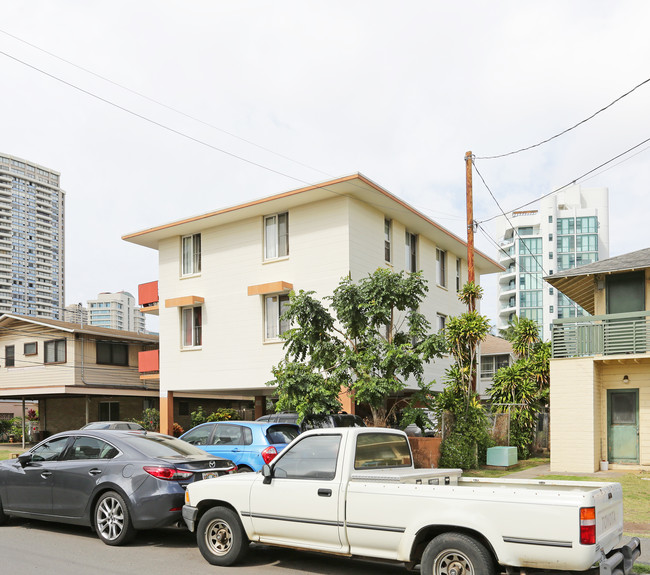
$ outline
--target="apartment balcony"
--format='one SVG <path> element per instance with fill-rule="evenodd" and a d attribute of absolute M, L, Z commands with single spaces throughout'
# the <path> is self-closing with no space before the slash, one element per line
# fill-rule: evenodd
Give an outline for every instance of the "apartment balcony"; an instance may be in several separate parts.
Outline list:
<path fill-rule="evenodd" d="M 138 302 L 140 306 L 140 311 L 143 313 L 149 313 L 153 315 L 158 315 L 159 310 L 158 280 L 138 285 Z"/>
<path fill-rule="evenodd" d="M 570 318 L 553 320 L 552 339 L 552 357 L 557 358 L 586 357 L 600 355 L 607 356 L 629 354 L 641 354 L 650 355 L 650 311 Z"/>
<path fill-rule="evenodd" d="M 140 374 L 140 379 L 143 380 L 159 379 L 159 349 L 139 352 L 138 356 L 138 370 Z"/>

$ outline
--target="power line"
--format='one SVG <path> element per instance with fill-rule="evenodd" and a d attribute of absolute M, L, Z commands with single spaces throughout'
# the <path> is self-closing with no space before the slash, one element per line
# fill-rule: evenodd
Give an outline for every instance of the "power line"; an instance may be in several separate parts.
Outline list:
<path fill-rule="evenodd" d="M 314 167 L 301 162 L 228 131 L 164 103 L 147 95 L 132 89 L 82 66 L 16 36 L 4 30 L 0 29 L 0 33 L 4 34 L 65 63 L 135 95 L 189 119 L 234 138 L 296 164 L 320 173 L 329 177 L 333 177 L 331 174 Z"/>
<path fill-rule="evenodd" d="M 538 147 L 555 139 L 571 131 L 592 119 L 599 114 L 603 112 L 642 86 L 650 82 L 650 78 L 648 78 L 627 92 L 617 98 L 609 104 L 602 108 L 583 120 L 551 137 L 540 142 L 517 150 L 502 154 L 490 156 L 478 157 L 476 159 L 486 160 L 502 158 L 532 149 Z"/>
<path fill-rule="evenodd" d="M 650 137 L 641 142 L 592 169 L 586 172 L 568 183 L 522 205 L 508 212 L 512 212 L 520 210 L 568 187 L 576 184 L 581 180 L 605 166 L 613 162 L 632 151 L 642 146 L 650 141 Z M 500 217 L 500 214 L 497 214 L 478 223 L 485 223 Z"/>

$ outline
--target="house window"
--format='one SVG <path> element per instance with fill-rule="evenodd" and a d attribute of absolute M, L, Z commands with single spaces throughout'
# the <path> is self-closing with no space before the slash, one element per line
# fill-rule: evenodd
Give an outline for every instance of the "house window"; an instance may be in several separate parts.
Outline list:
<path fill-rule="evenodd" d="M 264 305 L 265 303 L 265 340 L 272 340 L 278 339 L 280 335 L 289 329 L 289 321 L 279 319 L 289 306 L 289 296 L 285 294 L 265 295 Z"/>
<path fill-rule="evenodd" d="M 461 277 L 461 260 L 460 258 L 456 258 L 456 291 L 458 292 L 460 291 L 462 286 L 461 283 L 462 282 Z"/>
<path fill-rule="evenodd" d="M 36 355 L 38 350 L 37 342 L 31 342 L 29 343 L 25 343 L 24 346 L 24 354 L 25 356 L 32 355 Z"/>
<path fill-rule="evenodd" d="M 189 401 L 180 401 L 179 404 L 179 416 L 185 416 L 190 415 Z"/>
<path fill-rule="evenodd" d="M 197 306 L 193 307 L 182 308 L 182 345 L 184 348 L 199 347 L 202 345 L 202 306 Z"/>
<path fill-rule="evenodd" d="M 44 363 L 48 364 L 51 363 L 64 363 L 66 360 L 66 339 L 60 339 L 58 340 L 52 340 L 44 342 Z"/>
<path fill-rule="evenodd" d="M 440 249 L 436 249 L 436 280 L 438 285 L 443 287 L 447 287 L 447 252 Z"/>
<path fill-rule="evenodd" d="M 437 320 L 438 332 L 439 332 L 445 329 L 447 316 L 442 314 L 437 314 Z"/>
<path fill-rule="evenodd" d="M 15 346 L 11 345 L 12 346 L 5 346 L 5 367 L 11 367 L 15 366 Z"/>
<path fill-rule="evenodd" d="M 119 402 L 99 402 L 99 421 L 117 421 L 120 419 L 120 415 Z"/>
<path fill-rule="evenodd" d="M 128 345 L 126 344 L 106 341 L 98 341 L 96 345 L 96 361 L 99 364 L 114 365 L 128 366 Z"/>
<path fill-rule="evenodd" d="M 385 238 L 384 242 L 385 256 L 385 262 L 391 262 L 391 250 L 392 228 L 392 220 L 385 218 L 384 225 L 384 234 Z"/>
<path fill-rule="evenodd" d="M 416 235 L 408 232 L 405 232 L 405 263 L 406 271 L 411 272 L 417 272 L 417 239 Z"/>
<path fill-rule="evenodd" d="M 264 217 L 264 232 L 265 254 L 265 259 L 274 259 L 289 256 L 288 212 L 276 214 Z"/>
<path fill-rule="evenodd" d="M 182 276 L 197 274 L 201 272 L 201 234 L 193 234 L 195 235 L 184 236 L 182 239 Z"/>

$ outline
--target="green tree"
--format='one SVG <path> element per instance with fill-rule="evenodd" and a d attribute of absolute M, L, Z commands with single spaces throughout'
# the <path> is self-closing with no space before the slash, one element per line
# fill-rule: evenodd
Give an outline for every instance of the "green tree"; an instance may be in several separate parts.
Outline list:
<path fill-rule="evenodd" d="M 518 358 L 512 365 L 498 370 L 493 379 L 493 383 L 488 391 L 494 408 L 497 412 L 510 412 L 510 444 L 517 447 L 519 457 L 523 459 L 529 457 L 534 440 L 537 420 L 539 415 L 546 407 L 548 403 L 550 376 L 550 362 L 551 348 L 550 343 L 540 341 L 538 324 L 528 318 L 522 318 L 511 324 L 512 329 L 509 333 L 509 339 Z"/>
<path fill-rule="evenodd" d="M 444 390 L 435 399 L 435 412 L 440 420 L 451 419 L 450 425 L 445 425 L 444 437 L 441 447 L 440 466 L 445 467 L 459 467 L 465 469 L 476 468 L 485 458 L 485 452 L 491 441 L 487 429 L 487 417 L 479 396 L 473 389 L 472 383 L 476 378 L 478 344 L 486 338 L 490 328 L 488 319 L 477 312 L 475 304 L 482 296 L 482 289 L 473 283 L 467 283 L 458 294 L 459 299 L 468 306 L 468 311 L 459 316 L 450 318 L 445 326 L 444 335 L 448 350 L 456 361 L 446 372 Z"/>
<path fill-rule="evenodd" d="M 424 315 L 417 311 L 428 290 L 426 282 L 419 273 L 399 273 L 381 268 L 356 283 L 349 278 L 342 279 L 332 295 L 323 298 L 329 302 L 328 307 L 313 296 L 314 292 L 291 293 L 288 308 L 282 317 L 294 326 L 283 334 L 285 357 L 272 371 L 274 379 L 267 384 L 277 386 L 278 397 L 277 410 L 296 410 L 301 421 L 306 415 L 338 411 L 341 406 L 339 395 L 343 389 L 352 394 L 357 404 L 367 404 L 370 408 L 375 426 L 385 425 L 389 416 L 385 399 L 402 393 L 411 377 L 421 387 L 425 386 L 423 379 L 424 365 L 435 357 L 441 357 L 445 343 L 439 335 L 429 333 L 430 325 Z"/>

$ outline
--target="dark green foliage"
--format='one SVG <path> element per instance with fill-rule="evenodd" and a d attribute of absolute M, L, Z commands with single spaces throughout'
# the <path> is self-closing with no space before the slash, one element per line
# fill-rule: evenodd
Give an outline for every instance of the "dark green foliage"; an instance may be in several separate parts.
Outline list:
<path fill-rule="evenodd" d="M 237 410 L 230 408 L 219 408 L 208 414 L 204 413 L 202 406 L 199 406 L 196 411 L 191 412 L 190 417 L 191 417 L 192 427 L 208 422 L 221 421 L 226 421 L 239 419 L 239 413 Z"/>
<path fill-rule="evenodd" d="M 385 425 L 389 415 L 386 408 L 386 398 L 403 392 L 410 377 L 422 386 L 424 364 L 444 352 L 444 343 L 438 335 L 428 333 L 431 324 L 417 310 L 429 289 L 419 273 L 398 273 L 382 268 L 356 283 L 344 277 L 331 296 L 324 298 L 332 303 L 329 308 L 312 296 L 314 292 L 290 293 L 290 303 L 282 318 L 290 321 L 292 328 L 283 334 L 285 357 L 273 370 L 274 379 L 267 384 L 277 386 L 278 398 L 277 409 L 297 411 L 301 420 L 307 415 L 340 410 L 339 394 L 343 390 L 353 394 L 356 404 L 365 403 L 370 407 L 375 425 Z"/>

